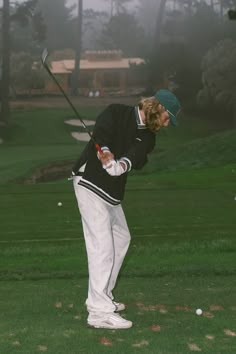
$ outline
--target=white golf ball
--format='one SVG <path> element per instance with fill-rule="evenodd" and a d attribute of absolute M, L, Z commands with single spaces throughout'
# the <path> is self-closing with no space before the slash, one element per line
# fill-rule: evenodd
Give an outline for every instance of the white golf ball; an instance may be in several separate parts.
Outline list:
<path fill-rule="evenodd" d="M 197 309 L 196 312 L 196 314 L 200 316 L 201 314 L 202 316 L 203 311 L 201 309 Z"/>
<path fill-rule="evenodd" d="M 59 201 L 57 205 L 60 207 L 62 206 L 62 203 L 60 202 Z"/>

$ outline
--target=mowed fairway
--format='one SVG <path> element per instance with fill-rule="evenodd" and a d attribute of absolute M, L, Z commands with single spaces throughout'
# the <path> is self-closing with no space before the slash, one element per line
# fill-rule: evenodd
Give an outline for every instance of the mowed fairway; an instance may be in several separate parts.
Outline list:
<path fill-rule="evenodd" d="M 195 352 L 214 353 L 236 353 L 236 215 L 236 164 L 232 163 L 211 167 L 147 173 L 130 176 L 125 200 L 123 204 L 132 236 L 132 240 L 115 293 L 116 300 L 123 302 L 128 306 L 123 315 L 134 322 L 133 328 L 126 330 L 99 330 L 88 328 L 86 324 L 87 313 L 84 304 L 87 291 L 87 264 L 81 224 L 71 181 L 61 181 L 43 184 L 27 185 L 6 182 L 5 166 L 7 159 L 5 155 L 2 171 L 3 181 L 0 186 L 1 203 L 0 208 L 1 235 L 0 244 L 0 354 L 16 353 L 31 354 L 43 352 L 52 354 L 149 353 L 185 353 Z M 74 141 L 70 144 L 65 140 L 67 155 L 80 147 Z M 33 156 L 38 146 L 29 146 L 29 156 Z M 8 155 L 13 156 L 13 148 L 17 153 L 17 147 L 10 146 Z M 196 308 L 204 310 L 202 317 L 195 314 Z M 34 162 L 32 158 L 29 164 L 31 169 Z M 49 151 L 53 156 L 53 144 Z M 4 146 L 5 154 L 8 147 Z"/>

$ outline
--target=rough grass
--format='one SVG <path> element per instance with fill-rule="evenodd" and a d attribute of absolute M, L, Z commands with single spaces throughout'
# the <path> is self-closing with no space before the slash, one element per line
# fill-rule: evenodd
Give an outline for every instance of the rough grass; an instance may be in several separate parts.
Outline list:
<path fill-rule="evenodd" d="M 13 113 L 11 126 L 4 134 L 4 144 L 0 145 L 0 184 L 22 176 L 29 176 L 35 168 L 42 166 L 50 162 L 74 159 L 78 157 L 85 144 L 84 142 L 79 142 L 72 138 L 70 134 L 73 131 L 82 131 L 84 128 L 67 126 L 63 121 L 73 116 L 70 109 L 63 108 L 59 109 L 37 109 L 35 108 L 28 111 L 17 111 Z M 161 132 L 157 137 L 157 145 L 154 151 L 150 156 L 149 164 L 140 172 L 144 174 L 157 171 L 176 170 L 186 168 L 195 168 L 213 166 L 219 166 L 235 162 L 236 150 L 235 137 L 236 131 L 225 131 L 221 132 L 221 127 L 206 120 L 187 117 L 183 117 L 182 120 L 177 128 L 171 127 Z M 102 110 L 102 106 L 97 108 L 93 107 L 78 107 L 83 118 L 90 119 L 95 119 L 96 115 Z"/>
<path fill-rule="evenodd" d="M 201 351 L 205 353 L 235 353 L 235 310 L 234 301 L 235 285 L 234 278 L 229 276 L 213 277 L 171 277 L 166 276 L 154 278 L 121 278 L 116 294 L 118 299 L 122 299 L 128 307 L 122 314 L 134 322 L 134 327 L 128 330 L 97 330 L 88 328 L 85 323 L 87 315 L 84 305 L 84 299 L 86 295 L 87 281 L 82 278 L 58 280 L 21 281 L 13 282 L 5 281 L 1 282 L 2 286 L 0 308 L 1 323 L 0 346 L 2 353 L 27 353 L 34 354 L 42 352 L 63 354 L 68 353 L 72 354 L 83 353 L 89 354 L 106 353 L 176 353 L 180 354 Z M 195 314 L 196 306 L 203 309 L 203 317 Z"/>

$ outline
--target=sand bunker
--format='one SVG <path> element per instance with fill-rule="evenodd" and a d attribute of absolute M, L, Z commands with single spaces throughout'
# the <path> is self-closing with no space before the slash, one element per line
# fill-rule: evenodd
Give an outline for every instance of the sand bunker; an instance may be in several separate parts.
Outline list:
<path fill-rule="evenodd" d="M 75 119 L 69 119 L 71 120 L 66 120 L 65 123 L 73 126 L 83 126 L 81 122 L 79 121 L 81 120 Z M 95 124 L 95 121 L 89 120 L 83 120 L 84 122 L 87 126 L 91 126 Z"/>
<path fill-rule="evenodd" d="M 79 141 L 89 141 L 90 139 L 90 137 L 88 133 L 84 132 L 80 133 L 81 132 L 72 132 L 71 134 L 73 138 L 74 138 Z M 64 121 L 65 123 L 70 125 L 75 126 L 83 127 L 83 124 L 79 121 L 81 120 L 75 119 L 72 119 Z M 95 121 L 89 120 L 83 120 L 86 125 L 87 126 L 91 126 L 95 124 Z"/>
<path fill-rule="evenodd" d="M 72 132 L 71 134 L 73 138 L 74 138 L 79 141 L 89 141 L 90 139 L 90 135 L 89 137 L 88 133 L 82 133 L 76 132 Z"/>

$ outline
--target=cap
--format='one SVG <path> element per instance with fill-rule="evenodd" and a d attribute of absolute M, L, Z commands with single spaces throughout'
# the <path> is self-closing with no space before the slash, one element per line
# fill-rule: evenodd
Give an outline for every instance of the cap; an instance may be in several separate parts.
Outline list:
<path fill-rule="evenodd" d="M 181 109 L 181 106 L 179 101 L 175 95 L 173 93 L 166 89 L 162 89 L 158 91 L 157 91 L 154 96 L 165 108 L 169 114 L 171 122 L 175 127 L 177 124 L 177 116 Z"/>

